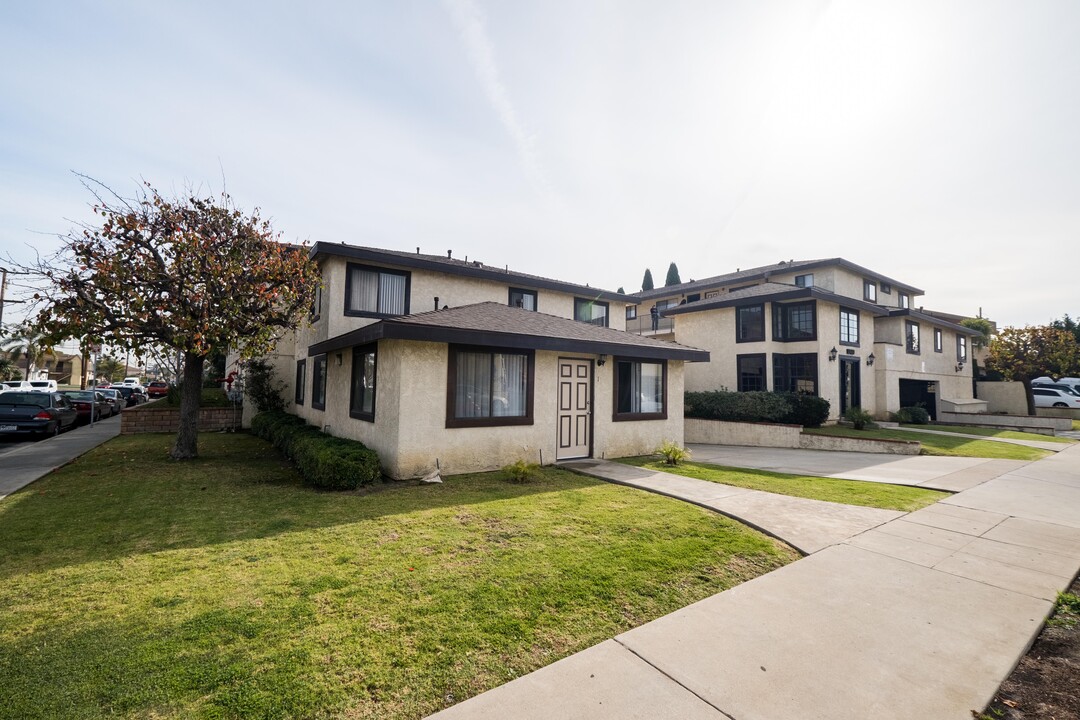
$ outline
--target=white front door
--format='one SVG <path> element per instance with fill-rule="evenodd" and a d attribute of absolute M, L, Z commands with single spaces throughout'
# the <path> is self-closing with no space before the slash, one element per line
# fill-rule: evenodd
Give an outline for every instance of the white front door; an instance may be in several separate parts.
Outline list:
<path fill-rule="evenodd" d="M 558 364 L 559 371 L 558 396 L 558 442 L 556 456 L 556 460 L 587 457 L 591 456 L 591 390 L 592 360 L 582 359 L 560 358 Z"/>

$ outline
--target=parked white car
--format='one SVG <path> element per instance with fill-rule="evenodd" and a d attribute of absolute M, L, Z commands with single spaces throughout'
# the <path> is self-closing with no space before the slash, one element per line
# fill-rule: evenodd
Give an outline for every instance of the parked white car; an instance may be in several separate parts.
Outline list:
<path fill-rule="evenodd" d="M 1033 387 L 1034 402 L 1036 407 L 1053 408 L 1065 408 L 1080 409 L 1080 396 L 1075 395 L 1063 390 L 1045 387 Z"/>
<path fill-rule="evenodd" d="M 32 391 L 37 392 L 49 392 L 51 393 L 58 392 L 58 386 L 56 380 L 35 380 L 29 382 L 32 387 Z"/>
<path fill-rule="evenodd" d="M 2 384 L 4 391 L 33 391 L 34 389 L 30 382 L 23 380 L 13 380 L 9 381 L 4 381 Z"/>
<path fill-rule="evenodd" d="M 140 385 L 140 377 L 136 376 L 129 377 L 125 377 L 121 385 L 128 386 L 136 386 Z"/>

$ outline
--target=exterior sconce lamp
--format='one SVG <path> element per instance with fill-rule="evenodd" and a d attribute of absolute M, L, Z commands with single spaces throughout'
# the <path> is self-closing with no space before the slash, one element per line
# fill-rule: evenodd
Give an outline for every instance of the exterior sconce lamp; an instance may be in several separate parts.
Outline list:
<path fill-rule="evenodd" d="M 867 356 L 866 361 L 866 365 L 871 367 L 874 363 L 875 359 L 875 354 L 871 353 Z"/>
<path fill-rule="evenodd" d="M 962 361 L 958 362 L 955 368 L 956 373 L 957 372 L 961 372 L 964 367 L 964 363 L 965 362 Z"/>
<path fill-rule="evenodd" d="M 606 360 L 607 356 L 604 354 L 600 354 L 597 363 L 597 365 L 602 367 L 606 364 Z"/>
<path fill-rule="evenodd" d="M 828 358 L 830 362 L 831 362 L 836 360 L 838 352 L 835 346 L 829 351 Z"/>

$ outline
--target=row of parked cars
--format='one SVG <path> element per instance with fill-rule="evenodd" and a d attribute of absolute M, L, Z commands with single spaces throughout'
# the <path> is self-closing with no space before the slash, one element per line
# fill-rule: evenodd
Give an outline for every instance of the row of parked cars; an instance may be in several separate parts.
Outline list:
<path fill-rule="evenodd" d="M 1080 378 L 1066 377 L 1056 381 L 1046 376 L 1032 380 L 1031 385 L 1036 407 L 1047 407 L 1080 409 Z"/>
<path fill-rule="evenodd" d="M 0 384 L 0 436 L 25 435 L 49 438 L 78 425 L 111 417 L 120 413 L 126 408 L 147 402 L 151 398 L 147 390 L 137 383 L 101 386 L 88 390 L 56 390 L 55 381 L 10 381 Z M 156 398 L 168 393 L 168 384 L 153 383 Z M 34 385 L 34 383 L 52 383 L 51 387 Z"/>

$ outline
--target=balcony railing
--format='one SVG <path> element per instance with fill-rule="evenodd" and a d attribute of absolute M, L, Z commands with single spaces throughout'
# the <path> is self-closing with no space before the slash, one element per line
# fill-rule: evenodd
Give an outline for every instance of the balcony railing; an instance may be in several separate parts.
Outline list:
<path fill-rule="evenodd" d="M 655 335 L 672 333 L 674 328 L 674 318 L 658 318 L 655 329 L 654 330 L 652 317 L 648 315 L 626 320 L 626 331 L 632 333 L 642 335 Z"/>

